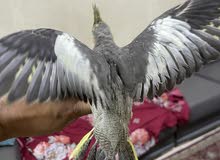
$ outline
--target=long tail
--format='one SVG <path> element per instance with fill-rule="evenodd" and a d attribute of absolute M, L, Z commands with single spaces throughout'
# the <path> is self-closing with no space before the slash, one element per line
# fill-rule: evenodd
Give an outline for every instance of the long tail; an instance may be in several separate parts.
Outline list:
<path fill-rule="evenodd" d="M 138 160 L 138 157 L 135 150 L 133 145 L 131 141 L 129 140 L 128 140 L 125 148 L 122 149 L 124 150 L 119 151 L 118 155 L 119 159 L 120 160 Z"/>
<path fill-rule="evenodd" d="M 70 160 L 74 158 L 74 160 L 83 160 L 85 155 L 90 143 L 93 136 L 93 133 L 94 129 L 93 129 L 85 135 L 78 144 L 74 150 L 71 154 L 69 158 Z"/>
<path fill-rule="evenodd" d="M 84 160 L 90 144 L 91 140 L 93 136 L 93 130 L 95 129 L 93 129 L 85 135 L 71 154 L 70 159 L 79 160 Z M 117 155 L 119 160 L 138 160 L 138 158 L 133 145 L 131 141 L 129 140 L 128 140 L 125 148 L 121 149 L 118 153 Z M 90 150 L 88 156 L 87 155 L 87 160 L 115 160 L 115 156 L 113 159 L 108 159 L 105 154 L 104 150 L 100 149 L 102 148 L 98 146 L 98 142 L 96 141 Z"/>

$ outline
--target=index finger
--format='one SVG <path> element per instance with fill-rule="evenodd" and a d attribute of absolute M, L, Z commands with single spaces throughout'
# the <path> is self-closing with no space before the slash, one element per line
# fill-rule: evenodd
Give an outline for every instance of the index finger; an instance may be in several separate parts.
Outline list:
<path fill-rule="evenodd" d="M 7 97 L 5 96 L 1 97 L 0 98 L 0 108 L 6 106 L 7 104 Z"/>

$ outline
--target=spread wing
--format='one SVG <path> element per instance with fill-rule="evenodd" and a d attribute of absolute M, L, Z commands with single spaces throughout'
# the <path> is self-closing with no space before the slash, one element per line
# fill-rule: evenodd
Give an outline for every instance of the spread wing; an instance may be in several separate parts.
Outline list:
<path fill-rule="evenodd" d="M 36 30 L 26 30 L 12 34 L 0 39 L 0 96 L 7 96 L 9 102 L 12 102 L 22 97 L 26 97 L 28 102 L 38 101 L 42 102 L 48 100 L 62 99 L 68 97 L 76 97 L 82 100 L 97 103 L 98 99 L 104 103 L 105 99 L 104 88 L 108 71 L 105 61 L 102 57 L 96 54 L 91 50 L 76 39 L 63 32 L 50 29 L 38 29 Z"/>
<path fill-rule="evenodd" d="M 219 57 L 220 53 L 220 28 L 218 28 L 220 25 L 220 0 L 188 0 L 182 5 L 176 7 L 168 11 L 152 22 L 152 24 L 145 29 L 134 41 L 124 48 L 125 49 L 129 50 L 129 54 L 137 60 L 135 57 L 142 57 L 139 61 L 134 62 L 134 66 L 143 72 L 141 76 L 139 75 L 138 83 L 142 84 L 135 95 L 147 96 L 151 98 L 156 95 L 159 95 L 165 91 L 173 88 L 175 84 L 179 84 L 187 77 L 191 76 L 193 72 L 198 71 L 202 65 Z M 145 58 L 144 62 L 142 62 L 143 57 Z"/>

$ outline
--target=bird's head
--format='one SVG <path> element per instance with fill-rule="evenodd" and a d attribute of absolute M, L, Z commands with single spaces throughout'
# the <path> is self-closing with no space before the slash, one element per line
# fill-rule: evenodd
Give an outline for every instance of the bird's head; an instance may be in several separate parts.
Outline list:
<path fill-rule="evenodd" d="M 93 4 L 93 8 L 94 18 L 94 27 L 102 23 L 103 22 L 101 18 L 100 13 L 96 5 L 97 4 Z"/>
<path fill-rule="evenodd" d="M 113 39 L 111 32 L 108 26 L 102 19 L 100 15 L 100 13 L 96 5 L 94 3 L 93 6 L 94 18 L 93 31 L 93 35 L 96 42 L 100 40 L 111 39 Z"/>

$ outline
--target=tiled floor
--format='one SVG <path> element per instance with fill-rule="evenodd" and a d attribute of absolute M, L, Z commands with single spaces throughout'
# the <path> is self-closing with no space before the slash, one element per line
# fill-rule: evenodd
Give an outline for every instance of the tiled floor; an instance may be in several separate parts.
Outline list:
<path fill-rule="evenodd" d="M 209 146 L 208 146 L 204 149 L 186 158 L 186 160 L 220 160 L 220 141 L 219 141 L 215 143 Z"/>
<path fill-rule="evenodd" d="M 220 132 L 216 133 L 216 134 L 211 136 L 205 140 L 203 141 L 205 142 L 200 142 L 200 143 L 195 145 L 194 147 L 195 149 L 198 148 L 198 151 L 193 152 L 195 153 L 190 154 L 181 160 L 220 160 Z M 191 150 L 191 147 L 189 147 L 188 150 Z M 202 149 L 199 149 L 200 148 Z"/>
<path fill-rule="evenodd" d="M 217 128 L 217 129 L 210 132 L 194 140 L 188 142 L 176 148 L 175 148 L 161 157 L 156 160 L 220 160 L 220 128 Z"/>

